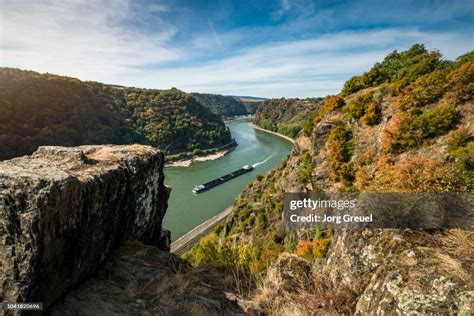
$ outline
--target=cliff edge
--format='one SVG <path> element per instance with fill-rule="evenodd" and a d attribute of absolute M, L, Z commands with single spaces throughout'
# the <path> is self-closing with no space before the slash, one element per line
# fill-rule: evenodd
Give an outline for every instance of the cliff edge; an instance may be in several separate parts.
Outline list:
<path fill-rule="evenodd" d="M 126 240 L 137 240 L 146 244 L 155 245 L 164 250 L 169 250 L 169 235 L 160 228 L 166 210 L 169 191 L 163 184 L 163 155 L 159 150 L 149 146 L 135 145 L 114 146 L 110 145 L 72 147 L 40 147 L 33 155 L 0 162 L 0 233 L 1 247 L 0 258 L 1 302 L 43 302 L 44 310 L 60 297 L 94 272 L 110 253 Z"/>

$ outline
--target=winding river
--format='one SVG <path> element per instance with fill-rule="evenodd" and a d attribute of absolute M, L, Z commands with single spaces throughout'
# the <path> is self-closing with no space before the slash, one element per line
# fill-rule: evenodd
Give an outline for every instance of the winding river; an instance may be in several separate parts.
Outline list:
<path fill-rule="evenodd" d="M 254 180 L 257 174 L 265 174 L 271 169 L 277 166 L 290 152 L 292 145 L 289 141 L 265 132 L 253 129 L 248 121 L 233 121 L 226 124 L 239 145 L 224 157 L 211 161 L 195 162 L 189 167 L 166 167 L 165 172 L 165 183 L 173 189 L 168 204 L 168 209 L 163 224 L 164 228 L 171 230 L 173 241 L 211 217 L 217 214 L 233 203 L 234 199 L 243 189 L 246 185 Z M 206 192 L 196 195 L 192 194 L 192 187 L 207 182 L 248 164 L 256 166 L 253 171 L 233 179 Z"/>

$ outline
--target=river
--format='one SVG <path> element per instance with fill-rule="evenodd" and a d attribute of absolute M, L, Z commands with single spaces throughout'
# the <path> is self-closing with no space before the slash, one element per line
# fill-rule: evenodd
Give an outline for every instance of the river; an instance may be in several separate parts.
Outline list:
<path fill-rule="evenodd" d="M 236 196 L 243 190 L 246 185 L 254 180 L 257 174 L 265 175 L 269 170 L 275 167 L 290 153 L 292 144 L 288 141 L 271 134 L 253 129 L 248 121 L 232 121 L 225 124 L 230 128 L 232 135 L 237 140 L 238 146 L 224 157 L 211 161 L 195 162 L 190 167 L 165 167 L 165 183 L 173 189 L 168 204 L 168 209 L 163 222 L 163 227 L 171 231 L 173 241 L 186 233 L 209 218 L 217 214 L 233 203 Z M 206 192 L 195 195 L 191 192 L 194 186 L 207 182 L 242 167 L 247 164 L 256 166 L 254 170 L 229 181 Z"/>

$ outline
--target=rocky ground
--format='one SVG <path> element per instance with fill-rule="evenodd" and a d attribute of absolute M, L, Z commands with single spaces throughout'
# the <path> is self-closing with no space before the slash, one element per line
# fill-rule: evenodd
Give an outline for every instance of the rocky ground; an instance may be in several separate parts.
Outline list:
<path fill-rule="evenodd" d="M 194 315 L 243 315 L 243 311 L 232 294 L 226 293 L 222 286 L 221 276 L 218 272 L 210 270 L 196 270 L 180 260 L 176 255 L 161 251 L 156 247 L 148 246 L 135 242 L 127 242 L 115 252 L 99 271 L 97 275 L 77 289 L 72 291 L 50 310 L 52 315 Z"/>

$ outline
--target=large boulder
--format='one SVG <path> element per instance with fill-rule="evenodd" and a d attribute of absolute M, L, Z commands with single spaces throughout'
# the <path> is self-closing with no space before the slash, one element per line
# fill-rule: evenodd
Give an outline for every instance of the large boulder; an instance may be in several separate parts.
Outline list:
<path fill-rule="evenodd" d="M 164 156 L 159 150 L 149 146 L 135 145 L 118 146 L 102 145 L 74 147 L 40 147 L 33 155 L 0 162 L 0 283 L 0 302 L 43 302 L 45 308 L 90 275 L 104 261 L 108 254 L 126 240 L 135 240 L 165 248 L 170 245 L 166 240 L 167 234 L 162 232 L 161 225 L 166 210 L 169 191 L 163 184 L 163 174 Z"/>

